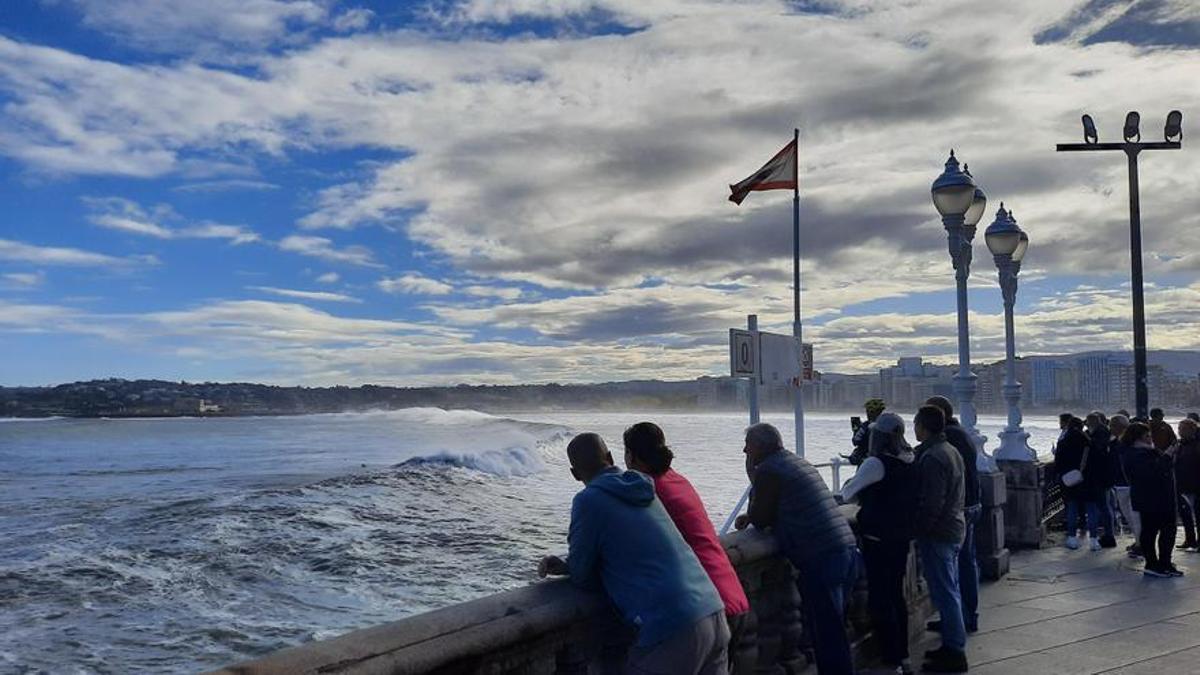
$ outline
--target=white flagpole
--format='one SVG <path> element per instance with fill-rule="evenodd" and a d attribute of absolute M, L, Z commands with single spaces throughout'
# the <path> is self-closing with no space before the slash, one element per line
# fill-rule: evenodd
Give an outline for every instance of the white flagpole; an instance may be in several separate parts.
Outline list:
<path fill-rule="evenodd" d="M 794 186 L 793 209 L 793 306 L 794 312 L 793 333 L 799 345 L 801 361 L 801 376 L 796 385 L 794 400 L 794 416 L 796 445 L 795 452 L 801 457 L 805 456 L 804 414 L 803 395 L 804 374 L 803 369 L 803 343 L 801 317 L 801 286 L 800 263 L 798 166 L 799 162 L 799 129 L 794 128 L 794 169 L 793 178 Z"/>

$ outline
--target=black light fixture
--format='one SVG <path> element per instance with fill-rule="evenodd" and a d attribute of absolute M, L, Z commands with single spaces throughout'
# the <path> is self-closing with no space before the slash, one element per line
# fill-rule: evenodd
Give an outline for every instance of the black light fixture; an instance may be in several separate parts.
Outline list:
<path fill-rule="evenodd" d="M 1125 121 L 1123 135 L 1126 142 L 1136 142 L 1140 141 L 1140 114 L 1135 111 L 1130 111 L 1127 115 Z"/>
<path fill-rule="evenodd" d="M 1170 141 L 1177 141 L 1181 140 L 1182 134 L 1182 113 L 1178 110 L 1173 110 L 1168 114 L 1164 131 L 1165 140 Z"/>
<path fill-rule="evenodd" d="M 1082 117 L 1082 123 L 1084 131 L 1084 137 L 1085 143 L 1093 144 L 1098 142 L 1098 135 L 1093 118 L 1088 114 L 1084 114 Z"/>

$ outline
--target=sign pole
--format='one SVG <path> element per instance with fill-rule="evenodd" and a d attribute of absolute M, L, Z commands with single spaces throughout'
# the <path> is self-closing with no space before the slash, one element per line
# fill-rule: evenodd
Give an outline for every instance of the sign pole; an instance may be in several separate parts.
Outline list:
<path fill-rule="evenodd" d="M 794 185 L 793 208 L 793 307 L 794 311 L 793 334 L 801 351 L 801 357 L 803 362 L 803 344 L 801 318 L 800 253 L 799 234 L 799 201 L 798 178 L 799 148 L 799 129 L 794 128 L 794 150 L 795 154 L 793 179 Z M 803 386 L 805 373 L 802 366 L 800 378 L 796 382 L 794 396 L 795 451 L 798 456 L 805 457 Z"/>
<path fill-rule="evenodd" d="M 759 363 L 755 363 L 755 371 L 749 379 L 748 399 L 749 403 L 749 425 L 759 424 L 760 420 L 759 393 L 759 382 L 761 366 L 761 357 L 758 342 L 758 334 L 757 315 L 752 314 L 747 316 L 747 328 L 755 342 L 753 357 Z M 732 527 L 736 519 L 750 496 L 751 487 L 748 484 L 737 503 L 727 518 L 720 530 L 721 535 L 726 534 Z"/>
<path fill-rule="evenodd" d="M 756 366 L 756 371 L 753 376 L 749 379 L 749 390 L 748 394 L 749 406 L 749 422 L 751 426 L 760 422 L 759 391 L 759 384 L 761 357 L 757 336 L 758 326 L 758 322 L 757 315 L 752 314 L 747 316 L 747 326 L 755 341 L 755 357 L 759 362 Z"/>

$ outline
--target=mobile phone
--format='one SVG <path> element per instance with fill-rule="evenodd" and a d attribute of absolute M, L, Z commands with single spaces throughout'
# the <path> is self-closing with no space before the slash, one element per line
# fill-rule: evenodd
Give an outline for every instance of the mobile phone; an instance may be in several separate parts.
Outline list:
<path fill-rule="evenodd" d="M 862 425 L 862 421 L 860 416 L 851 416 L 850 421 L 851 427 L 853 432 L 857 433 Z"/>

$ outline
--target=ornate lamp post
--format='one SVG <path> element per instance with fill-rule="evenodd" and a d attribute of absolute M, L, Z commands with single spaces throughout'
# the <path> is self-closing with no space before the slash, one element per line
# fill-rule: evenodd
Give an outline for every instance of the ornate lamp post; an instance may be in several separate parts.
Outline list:
<path fill-rule="evenodd" d="M 986 439 L 976 430 L 976 414 L 974 399 L 977 387 L 975 374 L 971 371 L 970 362 L 967 285 L 972 257 L 971 246 L 977 225 L 986 207 L 986 196 L 976 185 L 970 173 L 961 169 L 952 149 L 943 173 L 934 181 L 931 189 L 933 202 L 941 217 L 948 236 L 948 248 L 957 281 L 957 304 L 959 371 L 955 376 L 953 385 L 961 423 L 981 452 Z"/>
<path fill-rule="evenodd" d="M 994 222 L 985 230 L 985 241 L 998 269 L 1005 311 L 1006 371 L 1003 393 L 1007 406 L 1008 417 L 1006 429 L 1000 433 L 1000 446 L 995 455 L 995 460 L 1034 461 L 1037 455 L 1028 445 L 1029 434 L 1021 427 L 1022 417 L 1019 407 L 1021 384 L 1016 378 L 1014 324 L 1013 315 L 1021 262 L 1027 250 L 1029 241 L 1026 233 L 1019 228 L 1011 212 L 1006 211 L 1001 203 Z"/>

